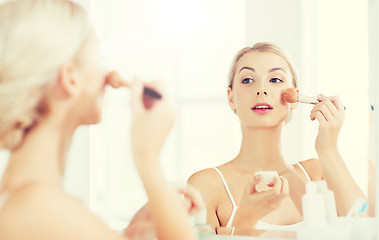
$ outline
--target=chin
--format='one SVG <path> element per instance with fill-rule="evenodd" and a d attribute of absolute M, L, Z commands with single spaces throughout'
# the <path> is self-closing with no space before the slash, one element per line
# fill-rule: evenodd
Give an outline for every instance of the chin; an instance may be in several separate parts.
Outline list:
<path fill-rule="evenodd" d="M 276 121 L 272 119 L 268 119 L 266 120 L 256 121 L 245 124 L 245 125 L 249 126 L 253 128 L 262 129 L 269 129 L 280 126 L 283 124 L 283 121 L 276 120 Z"/>
<path fill-rule="evenodd" d="M 102 116 L 100 112 L 98 115 L 93 117 L 92 119 L 91 117 L 91 120 L 89 124 L 90 125 L 97 124 L 101 122 L 102 118 Z"/>
<path fill-rule="evenodd" d="M 91 114 L 89 114 L 83 119 L 82 124 L 83 125 L 92 125 L 100 123 L 102 119 L 102 116 L 101 111 L 96 111 L 98 112 L 95 112 Z"/>

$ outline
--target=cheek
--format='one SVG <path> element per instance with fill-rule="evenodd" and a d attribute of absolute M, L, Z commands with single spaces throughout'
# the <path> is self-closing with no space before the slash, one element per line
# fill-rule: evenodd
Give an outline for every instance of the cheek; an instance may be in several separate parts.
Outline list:
<path fill-rule="evenodd" d="M 275 101 L 280 103 L 281 105 L 285 105 L 287 102 L 284 100 L 283 95 L 283 90 L 286 88 L 279 88 L 272 90 L 271 93 L 273 100 L 275 100 Z"/>
<path fill-rule="evenodd" d="M 236 109 L 243 108 L 249 107 L 248 106 L 252 103 L 250 103 L 252 98 L 251 97 L 251 93 L 244 93 L 238 92 L 234 97 L 234 101 Z"/>
<path fill-rule="evenodd" d="M 88 72 L 87 71 L 86 78 L 87 85 L 86 87 L 88 92 L 95 93 L 101 91 L 105 88 L 106 76 L 106 75 L 105 71 L 99 68 L 97 69 L 93 68 L 93 69 Z"/>

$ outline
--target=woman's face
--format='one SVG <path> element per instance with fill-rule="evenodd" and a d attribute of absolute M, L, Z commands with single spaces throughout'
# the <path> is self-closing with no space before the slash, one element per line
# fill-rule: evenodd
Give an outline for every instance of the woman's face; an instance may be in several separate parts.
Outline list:
<path fill-rule="evenodd" d="M 242 124 L 254 128 L 269 128 L 274 127 L 284 122 L 288 116 L 291 105 L 284 101 L 282 95 L 282 91 L 287 88 L 293 87 L 290 68 L 287 62 L 280 56 L 272 52 L 266 52 L 249 52 L 242 57 L 237 64 L 236 72 L 234 77 L 233 88 L 228 90 L 229 104 L 236 112 Z"/>
<path fill-rule="evenodd" d="M 75 69 L 76 75 L 80 84 L 81 92 L 77 102 L 75 113 L 79 118 L 79 124 L 93 124 L 98 123 L 101 119 L 101 111 L 106 83 L 106 76 L 107 72 L 101 63 L 100 50 L 99 42 L 95 33 L 91 31 L 90 35 L 80 51 L 76 60 Z"/>

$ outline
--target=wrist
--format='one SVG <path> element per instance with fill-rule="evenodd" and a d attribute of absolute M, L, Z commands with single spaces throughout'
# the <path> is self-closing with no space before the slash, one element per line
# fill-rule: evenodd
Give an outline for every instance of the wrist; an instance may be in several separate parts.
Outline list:
<path fill-rule="evenodd" d="M 242 228 L 246 228 L 250 229 L 255 228 L 257 223 L 259 220 L 260 219 L 256 219 L 250 215 L 241 213 L 240 209 L 238 209 L 236 213 L 235 217 L 232 223 L 232 226 L 235 227 Z"/>
<path fill-rule="evenodd" d="M 324 158 L 334 158 L 340 156 L 340 154 L 337 146 L 330 146 L 332 147 L 316 148 L 316 151 L 319 157 L 319 159 Z"/>

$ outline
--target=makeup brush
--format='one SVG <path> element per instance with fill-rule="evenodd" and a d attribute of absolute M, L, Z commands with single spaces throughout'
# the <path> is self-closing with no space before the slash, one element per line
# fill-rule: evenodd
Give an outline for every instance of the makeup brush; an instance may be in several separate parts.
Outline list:
<path fill-rule="evenodd" d="M 302 103 L 315 104 L 319 103 L 319 101 L 317 99 L 301 94 L 294 89 L 292 88 L 288 88 L 283 91 L 283 99 L 289 103 L 293 103 L 298 102 Z"/>
<path fill-rule="evenodd" d="M 117 71 L 112 71 L 108 76 L 108 77 L 107 81 L 110 86 L 114 88 L 124 87 L 129 88 L 131 87 L 131 83 L 127 82 L 121 78 Z M 162 95 L 155 90 L 151 88 L 145 86 L 143 90 L 143 95 L 150 98 L 157 99 L 161 99 L 162 97 Z"/>

